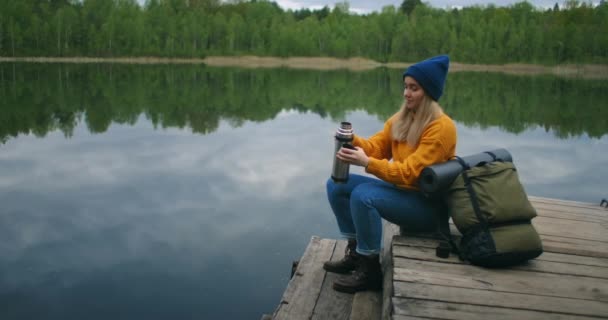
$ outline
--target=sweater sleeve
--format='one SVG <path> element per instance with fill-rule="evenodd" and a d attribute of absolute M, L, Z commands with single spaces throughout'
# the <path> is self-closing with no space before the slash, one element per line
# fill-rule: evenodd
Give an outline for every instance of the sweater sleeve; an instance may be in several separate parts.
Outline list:
<path fill-rule="evenodd" d="M 455 126 L 440 122 L 431 125 L 423 132 L 419 144 L 414 152 L 403 159 L 393 159 L 392 163 L 386 159 L 370 158 L 366 171 L 385 181 L 405 188 L 418 189 L 418 179 L 422 170 L 426 167 L 434 164 L 446 161 L 452 156 L 455 148 L 456 140 L 456 131 Z"/>
<path fill-rule="evenodd" d="M 353 145 L 360 147 L 364 150 L 367 156 L 371 158 L 382 159 L 391 159 L 392 155 L 392 151 L 391 126 L 392 119 L 389 119 L 384 125 L 383 129 L 367 139 L 364 138 L 357 135 L 355 135 L 353 141 Z"/>

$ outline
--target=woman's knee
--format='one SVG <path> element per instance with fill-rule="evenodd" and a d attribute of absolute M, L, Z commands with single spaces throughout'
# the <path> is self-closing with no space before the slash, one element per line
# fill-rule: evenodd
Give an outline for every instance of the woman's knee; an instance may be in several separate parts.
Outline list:
<path fill-rule="evenodd" d="M 372 195 L 373 183 L 363 183 L 354 188 L 351 194 L 351 205 L 357 205 L 372 206 Z"/>
<path fill-rule="evenodd" d="M 328 195 L 333 195 L 336 189 L 337 185 L 331 178 L 329 178 L 326 183 L 326 191 Z"/>
<path fill-rule="evenodd" d="M 351 198 L 353 191 L 359 189 L 359 190 L 366 189 L 366 185 L 372 186 L 378 181 L 369 177 L 359 175 L 351 174 L 349 179 L 347 183 L 338 183 L 334 182 L 331 178 L 326 181 L 326 190 L 327 194 L 330 199 L 340 197 L 346 197 Z M 361 191 L 361 194 L 365 194 L 365 191 Z"/>
<path fill-rule="evenodd" d="M 345 189 L 343 184 L 339 184 L 335 183 L 331 178 L 327 180 L 326 185 L 326 190 L 327 196 L 330 202 L 335 201 L 339 198 L 341 198 L 345 196 L 349 193 Z"/>

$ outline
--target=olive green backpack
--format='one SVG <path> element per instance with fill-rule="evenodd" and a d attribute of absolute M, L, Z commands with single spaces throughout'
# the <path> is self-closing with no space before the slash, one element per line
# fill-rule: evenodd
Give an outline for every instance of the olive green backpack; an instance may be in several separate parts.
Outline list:
<path fill-rule="evenodd" d="M 463 169 L 444 194 L 449 214 L 457 228 L 463 236 L 456 250 L 461 258 L 477 265 L 488 267 L 503 267 L 521 263 L 527 260 L 538 257 L 543 251 L 540 237 L 531 222 L 536 215 L 536 211 L 529 201 L 524 189 L 519 180 L 516 168 L 511 162 L 494 161 L 480 164 L 471 168 L 461 158 L 456 157 Z"/>

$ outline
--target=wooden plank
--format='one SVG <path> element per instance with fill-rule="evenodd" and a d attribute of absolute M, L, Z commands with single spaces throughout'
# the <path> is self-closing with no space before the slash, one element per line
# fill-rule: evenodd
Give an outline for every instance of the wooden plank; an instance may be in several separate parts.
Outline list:
<path fill-rule="evenodd" d="M 390 319 L 392 314 L 392 301 L 387 297 L 391 297 L 393 293 L 393 260 L 391 256 L 391 259 L 384 262 L 383 267 L 383 286 L 382 293 L 384 298 L 382 304 L 381 319 L 386 320 Z"/>
<path fill-rule="evenodd" d="M 563 206 L 557 204 L 537 203 L 533 204 L 533 205 L 539 215 L 548 215 L 559 214 L 563 216 L 569 216 L 573 218 L 585 218 L 598 219 L 604 221 L 608 218 L 608 210 L 601 208 L 594 209 L 586 208 L 573 207 Z"/>
<path fill-rule="evenodd" d="M 535 260 L 551 261 L 556 262 L 561 262 L 584 265 L 603 267 L 608 267 L 608 259 L 604 258 L 592 257 L 568 254 L 549 252 L 546 249 L 545 252 Z M 394 238 L 393 244 L 394 246 L 417 247 L 432 249 L 434 254 L 434 249 L 438 246 L 439 241 L 435 239 L 422 239 L 414 237 L 400 236 Z M 582 246 L 594 244 L 588 241 L 546 236 L 544 237 L 555 241 L 565 241 Z M 451 256 L 450 261 L 455 257 Z"/>
<path fill-rule="evenodd" d="M 376 291 L 363 291 L 355 294 L 352 306 L 352 311 L 350 314 L 350 320 L 364 320 L 381 319 L 382 313 L 382 292 Z"/>
<path fill-rule="evenodd" d="M 608 222 L 608 216 L 604 217 L 603 216 L 580 213 L 565 212 L 563 211 L 536 207 L 537 213 L 539 217 L 551 218 L 578 221 L 583 221 L 597 223 L 603 223 Z"/>
<path fill-rule="evenodd" d="M 582 256 L 596 257 L 601 258 L 608 258 L 608 249 L 604 243 L 600 242 L 556 236 L 546 235 L 541 235 L 541 239 L 543 244 L 543 248 L 545 252 L 550 252 Z"/>
<path fill-rule="evenodd" d="M 385 262 L 391 259 L 392 250 L 391 246 L 392 246 L 393 237 L 399 235 L 400 231 L 400 227 L 396 225 L 385 220 L 383 220 L 382 246 L 380 257 L 380 261 L 384 266 Z"/>
<path fill-rule="evenodd" d="M 594 300 L 608 302 L 608 279 L 592 278 L 568 275 L 561 275 L 509 269 L 489 269 L 467 265 L 450 264 L 446 265 L 442 263 L 395 258 L 394 281 L 399 281 L 421 283 L 433 285 L 478 289 L 496 292 L 511 292 L 542 296 L 560 297 L 565 298 Z"/>
<path fill-rule="evenodd" d="M 399 315 L 395 315 L 390 319 L 395 320 L 411 320 L 428 319 L 435 319 L 437 318 L 432 318 L 420 317 L 416 316 L 416 317 L 411 316 Z"/>
<path fill-rule="evenodd" d="M 381 318 L 384 320 L 390 319 L 392 312 L 392 301 L 386 297 L 391 297 L 393 292 L 393 256 L 392 251 L 393 247 L 392 244 L 394 240 L 399 234 L 400 230 L 398 226 L 383 219 L 383 234 L 381 258 L 381 264 L 383 271 L 383 286 L 382 293 L 384 298 L 382 302 Z"/>
<path fill-rule="evenodd" d="M 408 236 L 398 236 L 393 239 L 393 245 L 413 246 L 420 247 L 430 248 L 435 249 L 439 243 L 439 240 L 435 239 L 421 238 L 412 237 Z"/>
<path fill-rule="evenodd" d="M 322 263 L 330 259 L 333 253 L 336 241 L 328 239 L 321 239 L 313 236 L 302 258 L 299 263 L 293 278 L 290 280 L 279 305 L 274 315 L 274 319 L 310 319 L 320 292 L 326 272 L 322 268 Z"/>
<path fill-rule="evenodd" d="M 341 275 L 334 273 L 326 272 L 326 275 L 312 315 L 312 320 L 331 319 L 339 320 L 341 319 L 345 320 L 349 319 L 353 302 L 353 295 L 351 294 L 343 293 L 333 290 L 333 282 L 337 280 Z M 344 256 L 345 249 L 347 244 L 348 243 L 344 240 L 337 241 L 331 257 L 331 261 L 341 260 Z"/>
<path fill-rule="evenodd" d="M 485 320 L 489 319 L 496 320 L 529 319 L 575 320 L 589 320 L 598 318 L 567 314 L 551 313 L 527 310 L 511 309 L 496 307 L 465 304 L 423 300 L 403 298 L 392 298 L 395 309 L 395 314 L 415 318 L 419 317 L 437 319 L 464 320 Z M 404 319 L 399 317 L 394 317 L 394 319 Z"/>
<path fill-rule="evenodd" d="M 538 225 L 537 218 L 532 221 L 540 236 L 543 243 L 544 252 L 553 252 L 593 257 L 608 258 L 608 242 L 577 238 L 571 236 L 585 237 L 586 232 L 580 232 L 581 225 L 569 226 L 567 223 L 558 225 L 562 230 L 569 230 L 564 232 L 546 226 Z M 454 239 L 457 244 L 460 238 L 460 233 L 455 225 L 451 224 L 450 229 Z M 426 246 L 432 246 L 436 247 L 437 240 L 428 238 L 428 242 Z M 569 236 L 564 236 L 560 233 L 569 233 Z M 578 231 L 578 234 L 572 229 L 576 227 Z M 595 228 L 602 228 L 602 226 L 594 225 Z M 581 227 L 583 231 L 585 226 Z"/>
<path fill-rule="evenodd" d="M 406 316 L 398 314 L 398 315 L 393 316 L 391 319 L 394 320 L 418 320 L 423 319 L 421 320 L 428 319 L 434 319 L 432 318 L 420 317 Z"/>
<path fill-rule="evenodd" d="M 554 274 L 573 275 L 608 279 L 608 267 L 572 263 L 577 261 L 571 255 L 569 261 L 552 261 L 540 260 L 545 254 L 538 258 L 521 265 L 511 267 L 511 269 L 528 271 L 554 273 Z M 395 260 L 402 259 L 410 259 L 427 261 L 441 263 L 452 263 L 457 264 L 470 265 L 462 261 L 454 254 L 447 258 L 440 258 L 435 255 L 435 251 L 430 248 L 395 245 L 393 249 Z M 396 263 L 395 266 L 403 266 Z M 403 261 L 399 260 L 400 264 Z M 602 259 L 607 261 L 608 259 Z"/>
<path fill-rule="evenodd" d="M 592 266 L 577 264 L 539 260 L 535 259 L 529 261 L 525 264 L 518 266 L 512 267 L 512 269 L 517 270 L 552 273 L 555 274 L 579 276 L 604 279 L 608 280 L 608 268 L 604 267 Z"/>
<path fill-rule="evenodd" d="M 574 264 L 576 265 L 593 266 L 608 268 L 608 259 L 606 258 L 589 257 L 550 252 L 545 252 L 535 260 L 549 261 L 552 262 L 562 262 Z"/>
<path fill-rule="evenodd" d="M 562 204 L 558 202 L 531 202 L 534 207 L 537 208 L 549 209 L 558 211 L 583 214 L 592 215 L 600 217 L 606 217 L 608 210 L 598 205 L 582 206 L 574 206 L 567 203 Z"/>
<path fill-rule="evenodd" d="M 606 221 L 608 218 L 608 212 L 602 212 L 602 210 L 593 210 L 589 209 L 585 210 L 581 210 L 577 208 L 566 207 L 552 204 L 538 203 L 532 204 L 536 210 L 538 215 L 543 216 L 551 216 L 564 218 L 577 219 L 591 219 L 599 221 Z"/>
<path fill-rule="evenodd" d="M 506 292 L 500 292 L 476 289 L 432 285 L 410 282 L 394 281 L 394 296 L 398 297 L 466 304 L 472 304 L 484 306 L 509 308 L 566 314 L 600 317 L 605 317 L 608 313 L 608 303 L 601 301 L 597 301 L 567 298 L 543 296 Z"/>
<path fill-rule="evenodd" d="M 569 237 L 571 236 L 565 237 L 557 232 L 553 232 L 553 234 L 547 234 L 547 230 L 538 226 L 536 221 L 532 221 L 543 243 L 543 250 L 546 252 L 554 252 L 566 254 L 604 258 L 608 258 L 608 246 L 605 242 Z M 454 224 L 450 224 L 450 231 L 457 244 L 460 239 L 460 233 Z"/>
<path fill-rule="evenodd" d="M 580 256 L 584 256 L 600 258 L 608 258 L 608 247 L 604 242 L 600 242 L 582 239 L 550 235 L 546 235 L 540 234 L 540 235 L 545 253 L 550 252 Z M 417 245 L 435 249 L 438 244 L 438 239 L 423 238 Z M 395 237 L 395 244 L 404 245 L 408 245 L 408 241 L 419 238 L 404 236 Z M 460 238 L 460 233 L 453 224 L 450 228 L 455 241 L 457 244 Z"/>
<path fill-rule="evenodd" d="M 394 236 L 392 249 L 394 267 L 391 306 L 392 319 L 516 319 L 588 319 L 592 317 L 608 318 L 608 210 L 587 204 L 541 198 L 531 199 L 540 216 L 533 221 L 543 241 L 545 253 L 535 260 L 509 269 L 491 270 L 468 265 L 454 256 L 447 259 L 436 258 L 434 251 L 438 243 L 437 239 L 422 239 L 405 236 Z M 453 225 L 454 235 L 460 235 Z M 407 312 L 401 312 L 401 308 L 409 308 Z"/>
<path fill-rule="evenodd" d="M 584 202 L 580 202 L 576 201 L 542 197 L 532 196 L 528 196 L 528 198 L 533 204 L 536 203 L 554 204 L 562 206 L 573 207 L 584 208 L 596 210 L 600 210 L 603 208 L 599 206 L 600 199 L 597 204 Z"/>
<path fill-rule="evenodd" d="M 596 222 L 578 221 L 558 219 L 543 217 L 537 217 L 532 221 L 539 234 L 544 235 L 552 235 L 577 239 L 591 240 L 593 241 L 604 242 L 608 247 L 608 230 Z"/>
<path fill-rule="evenodd" d="M 395 245 L 393 249 L 394 255 L 394 259 L 400 259 L 421 260 L 441 263 L 448 264 L 459 264 L 470 265 L 465 262 L 460 260 L 457 255 L 451 254 L 446 258 L 441 258 L 436 256 L 434 248 L 427 248 L 423 247 L 409 246 Z"/>

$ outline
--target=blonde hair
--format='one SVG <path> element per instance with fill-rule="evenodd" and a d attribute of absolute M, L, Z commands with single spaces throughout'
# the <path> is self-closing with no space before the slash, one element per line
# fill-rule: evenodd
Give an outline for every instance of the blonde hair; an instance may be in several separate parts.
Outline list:
<path fill-rule="evenodd" d="M 392 136 L 394 140 L 403 141 L 413 147 L 417 145 L 424 130 L 427 125 L 438 118 L 444 113 L 440 105 L 426 94 L 425 94 L 417 110 L 412 110 L 407 108 L 407 103 L 405 100 L 392 123 Z"/>

